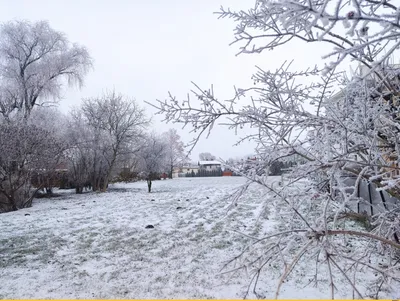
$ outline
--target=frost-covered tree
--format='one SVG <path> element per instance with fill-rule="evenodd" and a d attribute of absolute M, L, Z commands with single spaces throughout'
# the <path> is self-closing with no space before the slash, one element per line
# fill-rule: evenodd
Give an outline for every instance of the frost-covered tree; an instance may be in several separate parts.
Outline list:
<path fill-rule="evenodd" d="M 23 117 L 28 117 L 34 106 L 48 104 L 59 98 L 62 87 L 66 83 L 70 85 L 75 84 L 82 85 L 84 78 L 92 64 L 91 58 L 84 47 L 70 43 L 63 33 L 53 30 L 45 20 L 33 23 L 25 21 L 11 21 L 0 25 L 0 112 L 7 120 L 15 112 L 20 112 Z"/>
<path fill-rule="evenodd" d="M 83 193 L 84 186 L 91 186 L 94 172 L 93 167 L 96 165 L 94 160 L 95 160 L 98 150 L 95 137 L 96 137 L 95 130 L 87 124 L 86 120 L 80 110 L 76 109 L 71 112 L 66 129 L 66 140 L 68 144 L 68 149 L 64 152 L 64 156 L 68 165 L 68 181 L 75 187 L 76 193 Z"/>
<path fill-rule="evenodd" d="M 325 57 L 328 61 L 325 66 L 299 71 L 293 70 L 287 62 L 276 70 L 267 71 L 259 68 L 253 76 L 254 86 L 235 90 L 233 97 L 223 100 L 215 95 L 213 90 L 196 87 L 189 98 L 179 101 L 170 94 L 169 98 L 154 105 L 167 120 L 191 126 L 199 135 L 209 131 L 220 119 L 232 129 L 239 130 L 246 126 L 256 130 L 245 137 L 256 142 L 255 158 L 233 167 L 234 171 L 246 177 L 250 182 L 231 196 L 235 205 L 251 182 L 261 185 L 269 190 L 261 216 L 271 210 L 275 216 L 276 226 L 272 231 L 262 236 L 247 236 L 251 241 L 241 253 L 225 266 L 235 272 L 241 269 L 252 272 L 252 280 L 249 287 L 258 298 L 265 293 L 257 284 L 264 271 L 269 267 L 281 270 L 275 296 L 279 296 L 282 285 L 294 277 L 304 282 L 304 268 L 313 275 L 308 279 L 316 284 L 327 283 L 332 299 L 344 283 L 350 288 L 348 297 L 362 298 L 369 297 L 377 298 L 399 287 L 400 221 L 400 203 L 392 197 L 399 197 L 399 122 L 398 101 L 400 68 L 390 65 L 390 58 L 400 45 L 399 6 L 392 1 L 270 0 L 258 0 L 250 10 L 236 12 L 221 7 L 220 17 L 232 18 L 237 24 L 234 43 L 240 44 L 240 53 L 260 53 L 277 48 L 296 39 L 304 42 L 331 45 L 332 49 Z M 367 201 L 358 193 L 362 183 L 369 183 L 369 193 L 375 187 L 377 194 L 385 192 L 391 197 L 391 203 L 371 204 L 373 213 L 367 216 L 356 208 Z M 295 162 L 278 186 L 269 176 L 270 166 L 277 162 Z M 342 73 L 336 72 L 337 66 L 354 60 L 362 70 L 349 79 Z M 366 289 L 359 279 L 362 275 L 371 280 Z M 312 273 L 309 269 L 311 262 L 316 267 Z M 364 227 L 353 221 L 363 221 Z M 195 136 L 192 146 L 200 139 Z"/>
<path fill-rule="evenodd" d="M 52 180 L 57 163 L 66 147 L 63 141 L 63 119 L 59 113 L 54 110 L 47 109 L 35 110 L 35 107 L 46 106 L 53 103 L 59 98 L 61 90 L 64 84 L 75 84 L 82 85 L 84 77 L 91 66 L 91 59 L 85 48 L 69 42 L 63 33 L 55 31 L 44 21 L 33 23 L 22 21 L 12 21 L 0 25 L 0 123 L 2 127 L 2 147 L 0 151 L 2 182 L 2 192 L 7 201 L 6 207 L 15 209 L 31 205 L 33 195 L 31 187 L 33 179 L 37 186 L 51 192 Z"/>
<path fill-rule="evenodd" d="M 184 145 L 180 137 L 175 129 L 171 129 L 163 134 L 164 139 L 167 146 L 166 157 L 166 162 L 168 173 L 169 178 L 173 179 L 172 178 L 173 169 L 179 166 L 185 159 L 184 149 Z"/>
<path fill-rule="evenodd" d="M 147 182 L 148 188 L 148 192 L 151 192 L 152 185 L 152 181 L 160 178 L 160 174 L 165 171 L 165 169 L 170 167 L 165 164 L 168 153 L 168 145 L 163 138 L 153 133 L 146 136 L 143 140 L 138 155 L 140 162 L 138 165 L 140 174 L 144 177 Z"/>
<path fill-rule="evenodd" d="M 94 190 L 100 190 L 105 191 L 118 160 L 123 156 L 129 153 L 134 153 L 137 147 L 137 144 L 149 122 L 146 118 L 143 109 L 138 106 L 135 100 L 127 98 L 114 92 L 106 92 L 102 97 L 94 98 L 84 99 L 81 109 L 84 117 L 88 126 L 92 128 L 94 149 L 93 172 L 92 186 Z"/>
<path fill-rule="evenodd" d="M 214 160 L 217 158 L 215 156 L 208 152 L 202 152 L 204 153 L 200 153 L 199 156 L 199 160 L 203 161 L 207 161 Z"/>
<path fill-rule="evenodd" d="M 52 195 L 53 191 L 52 192 L 53 187 L 60 175 L 57 171 L 57 167 L 59 163 L 63 163 L 64 158 L 62 154 L 64 150 L 68 148 L 67 139 L 67 128 L 68 117 L 61 112 L 56 107 L 50 106 L 52 107 L 37 107 L 33 109 L 29 117 L 28 124 L 34 125 L 46 131 L 47 133 L 47 137 L 41 137 L 43 145 L 46 145 L 47 138 L 50 141 L 54 139 L 60 142 L 61 148 L 56 156 L 59 158 L 60 162 L 52 160 L 49 162 L 42 162 L 42 164 L 48 167 L 35 171 L 36 176 L 32 179 L 37 187 L 41 187 L 48 195 Z"/>
<path fill-rule="evenodd" d="M 64 143 L 59 139 L 50 131 L 33 124 L 20 123 L 16 122 L 2 122 L 0 125 L 0 211 L 16 210 L 21 208 L 30 207 L 35 193 L 31 185 L 31 179 L 34 174 L 53 171 L 61 156 L 64 149 Z M 35 190 L 42 188 L 44 184 Z"/>

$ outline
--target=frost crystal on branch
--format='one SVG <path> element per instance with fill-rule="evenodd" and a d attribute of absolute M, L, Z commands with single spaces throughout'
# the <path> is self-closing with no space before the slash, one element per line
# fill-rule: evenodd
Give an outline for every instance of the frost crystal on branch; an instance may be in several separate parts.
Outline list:
<path fill-rule="evenodd" d="M 278 298 L 283 283 L 294 278 L 302 279 L 311 262 L 316 268 L 310 283 L 328 282 L 331 299 L 336 297 L 339 285 L 346 284 L 354 298 L 379 298 L 384 290 L 395 289 L 399 284 L 400 225 L 398 217 L 400 213 L 399 105 L 400 67 L 389 63 L 400 44 L 399 8 L 392 1 L 270 0 L 258 0 L 252 9 L 236 12 L 222 7 L 218 14 L 222 18 L 231 18 L 237 23 L 233 45 L 239 45 L 239 54 L 251 54 L 271 50 L 296 39 L 309 43 L 323 43 L 333 48 L 325 57 L 328 61 L 324 70 L 318 67 L 296 72 L 287 61 L 276 71 L 258 68 L 253 77 L 254 85 L 248 88 L 235 89 L 233 97 L 223 100 L 215 95 L 213 88 L 206 90 L 196 85 L 187 99 L 179 100 L 170 93 L 168 98 L 152 104 L 167 121 L 190 127 L 195 135 L 191 145 L 193 149 L 202 134 L 207 134 L 219 123 L 236 131 L 248 126 L 256 131 L 242 138 L 257 142 L 253 159 L 231 164 L 230 169 L 243 175 L 249 181 L 244 188 L 232 194 L 232 204 L 236 205 L 251 183 L 264 186 L 269 192 L 265 197 L 265 205 L 277 221 L 274 229 L 268 229 L 267 234 L 255 237 L 244 233 L 251 241 L 241 253 L 224 267 L 232 272 L 241 270 L 253 272 L 250 287 L 258 298 L 257 283 L 267 268 L 277 268 L 281 271 L 276 294 Z M 350 78 L 335 69 L 350 59 L 359 65 L 357 73 Z M 288 166 L 279 182 L 270 177 L 273 166 L 284 163 Z M 358 279 L 362 273 L 375 276 L 364 290 Z M 242 106 L 240 99 L 246 99 Z"/>
<path fill-rule="evenodd" d="M 35 105 L 44 105 L 60 97 L 61 88 L 65 81 L 70 85 L 75 84 L 82 85 L 84 77 L 87 73 L 92 63 L 90 56 L 85 48 L 69 42 L 63 33 L 54 30 L 44 21 L 33 23 L 22 21 L 13 21 L 0 25 L 0 113 L 7 118 L 15 111 L 21 111 L 26 119 Z"/>

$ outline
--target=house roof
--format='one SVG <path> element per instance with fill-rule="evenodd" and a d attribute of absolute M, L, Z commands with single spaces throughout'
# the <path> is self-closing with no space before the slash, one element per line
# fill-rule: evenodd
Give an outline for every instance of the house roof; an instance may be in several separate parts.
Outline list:
<path fill-rule="evenodd" d="M 200 167 L 197 165 L 192 165 L 188 166 L 182 166 L 183 169 L 197 169 Z"/>
<path fill-rule="evenodd" d="M 220 165 L 222 164 L 218 161 L 214 160 L 209 160 L 211 161 L 199 161 L 199 165 Z"/>

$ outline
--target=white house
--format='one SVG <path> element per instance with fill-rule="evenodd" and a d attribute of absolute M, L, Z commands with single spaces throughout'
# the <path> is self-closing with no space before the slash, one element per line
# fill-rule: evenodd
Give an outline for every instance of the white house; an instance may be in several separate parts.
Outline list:
<path fill-rule="evenodd" d="M 211 160 L 207 161 L 200 161 L 198 162 L 199 168 L 205 170 L 209 171 L 216 170 L 220 169 L 222 165 L 221 164 L 219 161 Z"/>
<path fill-rule="evenodd" d="M 175 168 L 174 169 L 172 175 L 173 178 L 183 177 L 188 173 L 193 173 L 191 172 L 197 173 L 199 169 L 199 166 L 194 164 L 191 164 L 186 166 Z"/>

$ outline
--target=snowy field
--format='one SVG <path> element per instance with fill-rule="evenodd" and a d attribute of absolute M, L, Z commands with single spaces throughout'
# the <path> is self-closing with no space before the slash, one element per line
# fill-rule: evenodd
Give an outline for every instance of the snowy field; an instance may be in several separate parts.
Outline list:
<path fill-rule="evenodd" d="M 178 179 L 153 182 L 154 192 L 148 195 L 145 182 L 112 185 L 107 193 L 88 193 L 76 196 L 72 191 L 62 191 L 63 197 L 35 200 L 34 207 L 0 215 L 1 232 L 0 237 L 0 298 L 221 298 L 243 298 L 251 277 L 245 273 L 225 274 L 220 272 L 222 265 L 241 251 L 247 238 L 237 232 L 260 236 L 272 225 L 269 219 L 258 225 L 257 220 L 263 200 L 270 196 L 258 186 L 253 186 L 235 209 L 228 210 L 231 201 L 224 197 L 245 182 L 244 178 L 229 177 L 225 178 L 206 178 Z M 329 298 L 326 289 L 289 283 L 283 287 L 280 298 Z M 259 292 L 272 299 L 279 274 L 266 272 L 260 284 Z M 154 225 L 152 229 L 144 228 L 148 225 Z M 249 298 L 256 297 L 250 293 Z M 279 177 L 271 180 L 278 181 Z"/>

